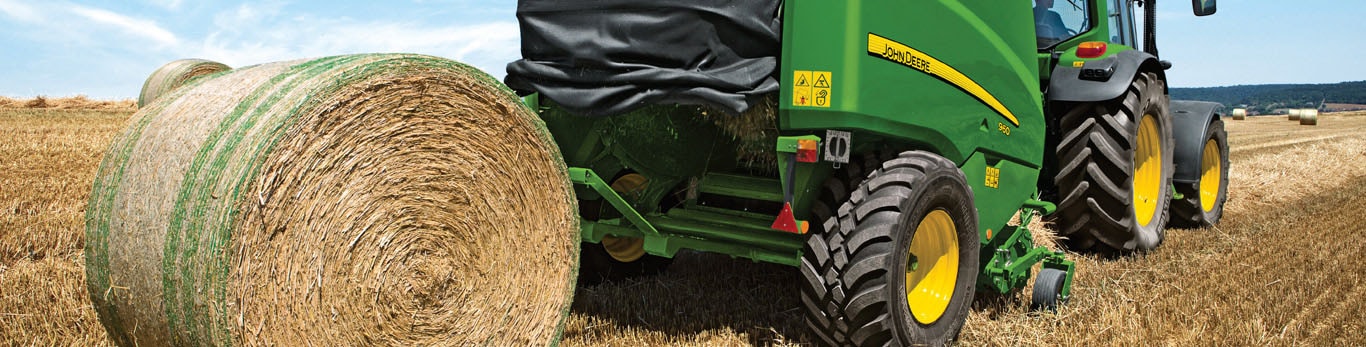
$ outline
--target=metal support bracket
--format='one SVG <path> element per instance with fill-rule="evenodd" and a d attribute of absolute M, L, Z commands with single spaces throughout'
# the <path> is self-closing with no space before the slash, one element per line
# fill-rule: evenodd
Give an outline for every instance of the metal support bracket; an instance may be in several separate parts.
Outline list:
<path fill-rule="evenodd" d="M 1032 234 L 1026 226 L 1033 220 L 1035 210 L 1044 216 L 1057 210 L 1054 204 L 1036 199 L 1025 201 L 1021 208 L 1021 221 L 1019 225 L 1002 228 L 1000 236 L 994 238 L 983 246 L 982 259 L 983 268 L 979 275 L 979 287 L 1001 293 L 1005 293 L 1025 287 L 1030 279 L 1033 266 L 1042 262 L 1044 268 L 1051 268 L 1066 271 L 1066 276 L 1061 296 L 1065 299 L 1070 297 L 1071 284 L 1075 273 L 1075 263 L 1066 259 L 1065 253 L 1034 245 L 1032 239 Z"/>
<path fill-rule="evenodd" d="M 635 209 L 615 191 L 603 179 L 590 169 L 583 168 L 569 167 L 568 171 L 571 182 L 584 185 L 591 188 L 600 195 L 610 204 L 622 214 L 630 223 L 644 234 L 648 236 L 658 237 L 660 234 L 656 228 L 650 223 Z"/>

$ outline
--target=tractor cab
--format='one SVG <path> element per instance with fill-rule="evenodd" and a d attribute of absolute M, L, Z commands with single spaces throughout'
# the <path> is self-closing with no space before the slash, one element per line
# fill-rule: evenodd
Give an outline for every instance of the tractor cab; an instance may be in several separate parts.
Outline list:
<path fill-rule="evenodd" d="M 1140 50 L 1157 58 L 1155 26 L 1156 0 L 1035 0 L 1033 11 L 1041 65 L 1040 78 L 1048 81 L 1052 68 L 1058 63 L 1075 63 L 1066 59 L 1070 55 L 1081 54 L 1081 59 L 1102 58 L 1127 50 Z M 1192 8 L 1195 16 L 1207 16 L 1215 13 L 1217 3 L 1213 0 L 1193 0 Z M 1141 37 L 1138 29 L 1141 22 L 1143 31 Z M 1112 49 L 1107 48 L 1115 45 L 1122 46 Z"/>

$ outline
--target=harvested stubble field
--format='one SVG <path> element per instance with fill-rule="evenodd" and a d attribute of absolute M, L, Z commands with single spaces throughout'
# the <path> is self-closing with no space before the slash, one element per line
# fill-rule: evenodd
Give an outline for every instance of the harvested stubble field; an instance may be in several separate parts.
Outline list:
<path fill-rule="evenodd" d="M 1072 301 L 1055 315 L 1028 312 L 1028 292 L 1002 297 L 979 297 L 959 341 L 965 345 L 1325 345 L 1360 345 L 1366 342 L 1366 288 L 1362 282 L 1366 277 L 1366 248 L 1353 240 L 1366 211 L 1366 112 L 1322 115 L 1318 127 L 1301 126 L 1282 117 L 1252 117 L 1244 121 L 1226 120 L 1231 146 L 1230 197 L 1221 226 L 1197 230 L 1169 229 L 1165 244 L 1152 254 L 1107 260 L 1074 253 L 1079 268 Z M 84 230 L 83 215 L 93 176 L 106 147 L 131 113 L 130 109 L 101 110 L 25 108 L 23 101 L 0 104 L 0 274 L 0 345 L 110 345 L 86 295 L 82 254 Z M 798 294 L 799 276 L 794 269 L 706 254 L 686 253 L 664 275 L 578 289 L 565 337 L 565 345 L 791 345 L 805 342 Z"/>

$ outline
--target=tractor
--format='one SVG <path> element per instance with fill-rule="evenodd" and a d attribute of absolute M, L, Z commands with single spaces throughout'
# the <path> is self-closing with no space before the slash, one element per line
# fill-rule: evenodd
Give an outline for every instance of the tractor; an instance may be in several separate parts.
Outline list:
<path fill-rule="evenodd" d="M 1034 244 L 1028 225 L 1036 218 L 1051 218 L 1068 248 L 1117 256 L 1153 250 L 1161 244 L 1167 226 L 1201 227 L 1219 222 L 1227 188 L 1228 151 L 1219 104 L 1169 101 L 1166 71 L 1172 64 L 1159 58 L 1155 42 L 1155 0 L 1048 0 L 1007 2 L 949 1 L 898 3 L 882 1 L 590 1 L 521 0 L 517 12 L 522 34 L 522 59 L 510 63 L 505 81 L 544 121 L 563 154 L 580 206 L 582 250 L 580 284 L 660 272 L 683 250 L 710 252 L 796 267 L 804 280 L 799 292 L 813 337 L 827 345 L 910 345 L 946 343 L 956 338 L 977 292 L 1011 293 L 1034 281 L 1031 306 L 1053 311 L 1070 298 L 1075 266 L 1063 253 Z M 1193 0 L 1195 16 L 1214 14 L 1215 0 Z M 1143 31 L 1134 28 L 1141 13 Z"/>

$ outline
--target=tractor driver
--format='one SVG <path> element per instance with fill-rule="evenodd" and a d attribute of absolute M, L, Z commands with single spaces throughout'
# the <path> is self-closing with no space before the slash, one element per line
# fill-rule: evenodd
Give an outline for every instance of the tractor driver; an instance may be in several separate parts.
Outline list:
<path fill-rule="evenodd" d="M 1036 0 L 1036 5 L 1033 9 L 1036 25 L 1037 36 L 1040 38 L 1047 38 L 1055 40 L 1066 37 L 1068 29 L 1064 24 L 1059 14 L 1050 9 L 1054 6 L 1054 0 Z"/>

